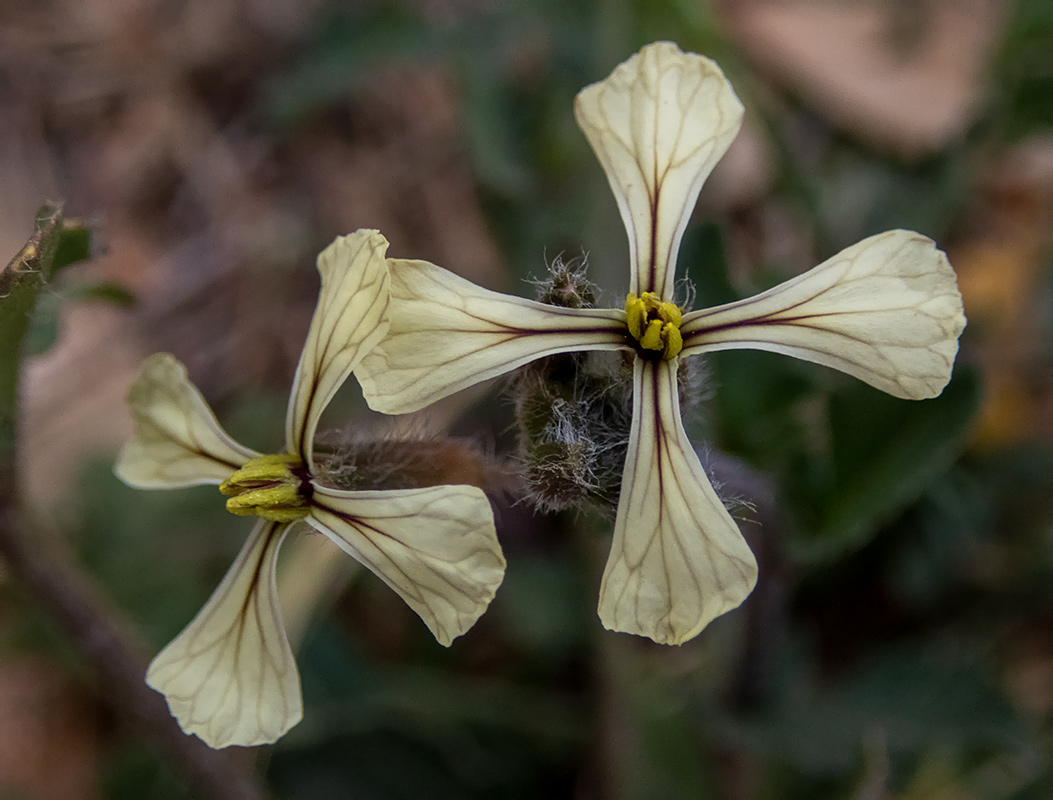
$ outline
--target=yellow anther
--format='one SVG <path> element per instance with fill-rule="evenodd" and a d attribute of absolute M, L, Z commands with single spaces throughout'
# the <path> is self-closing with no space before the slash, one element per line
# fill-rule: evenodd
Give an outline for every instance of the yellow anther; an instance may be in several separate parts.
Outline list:
<path fill-rule="evenodd" d="M 683 340 L 677 323 L 670 322 L 665 325 L 663 329 L 664 344 L 663 359 L 670 360 L 678 355 L 683 347 Z"/>
<path fill-rule="evenodd" d="M 226 504 L 227 510 L 236 515 L 258 515 L 264 518 L 282 522 L 291 522 L 306 516 L 309 511 L 309 497 L 303 490 L 305 472 L 299 476 L 294 470 L 303 468 L 303 463 L 297 456 L 290 454 L 271 454 L 257 457 L 250 460 L 220 485 L 219 490 L 230 497 Z"/>
<path fill-rule="evenodd" d="M 662 340 L 662 334 L 663 322 L 658 319 L 652 319 L 647 324 L 647 326 L 643 334 L 639 339 L 641 347 L 647 350 L 654 350 L 659 351 L 664 350 L 664 344 Z"/>
<path fill-rule="evenodd" d="M 660 319 L 678 328 L 681 322 L 682 316 L 681 310 L 674 303 L 662 302 L 658 309 L 658 315 Z"/>
<path fill-rule="evenodd" d="M 219 490 L 225 495 L 237 495 L 250 488 L 254 488 L 292 477 L 291 467 L 303 465 L 297 456 L 290 454 L 268 454 L 251 459 L 219 486 Z"/>
<path fill-rule="evenodd" d="M 663 302 L 656 293 L 646 292 L 639 296 L 633 293 L 628 293 L 625 310 L 628 330 L 642 350 L 652 352 L 666 360 L 674 358 L 682 349 L 683 343 L 679 328 L 682 317 L 680 309 L 673 303 Z"/>
<path fill-rule="evenodd" d="M 647 307 L 645 301 L 641 299 L 634 293 L 628 293 L 625 308 L 628 328 L 630 333 L 635 339 L 639 340 L 647 317 Z"/>

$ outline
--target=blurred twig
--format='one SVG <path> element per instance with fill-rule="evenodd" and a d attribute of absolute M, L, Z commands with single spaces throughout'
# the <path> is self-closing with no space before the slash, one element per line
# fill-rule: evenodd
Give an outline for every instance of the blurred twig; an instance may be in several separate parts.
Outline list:
<path fill-rule="evenodd" d="M 10 573 L 49 614 L 88 663 L 102 685 L 104 697 L 195 784 L 199 796 L 222 800 L 251 800 L 265 795 L 254 776 L 229 754 L 215 751 L 181 731 L 169 713 L 162 696 L 148 687 L 144 680 L 148 658 L 113 610 L 108 607 L 89 579 L 58 546 L 59 537 L 46 535 L 21 508 L 17 441 L 20 362 L 24 335 L 41 286 L 50 280 L 53 272 L 75 259 L 62 256 L 63 224 L 61 206 L 49 203 L 38 215 L 34 233 L 22 251 L 0 273 L 0 424 L 0 554 Z"/>

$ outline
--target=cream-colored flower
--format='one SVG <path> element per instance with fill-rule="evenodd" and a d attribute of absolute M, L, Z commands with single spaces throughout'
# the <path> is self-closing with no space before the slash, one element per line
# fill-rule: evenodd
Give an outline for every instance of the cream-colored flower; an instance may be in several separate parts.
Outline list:
<path fill-rule="evenodd" d="M 491 507 L 482 490 L 467 485 L 388 491 L 340 491 L 314 481 L 313 438 L 321 413 L 360 359 L 384 336 L 388 326 L 388 272 L 385 262 L 386 240 L 376 231 L 363 230 L 334 241 L 317 259 L 323 285 L 289 398 L 284 453 L 262 455 L 233 441 L 220 426 L 198 390 L 188 380 L 186 368 L 169 353 L 148 357 L 127 397 L 135 424 L 135 435 L 119 455 L 114 472 L 134 487 L 156 489 L 218 483 L 233 514 L 260 516 L 230 571 L 195 619 L 150 664 L 146 682 L 165 695 L 171 710 L 185 732 L 195 734 L 211 746 L 258 745 L 275 741 L 302 718 L 299 677 L 282 623 L 276 590 L 275 567 L 279 547 L 292 525 L 302 520 L 364 564 L 405 599 L 444 646 L 470 628 L 487 607 L 503 577 L 505 562 L 496 538 Z"/>
<path fill-rule="evenodd" d="M 499 375 L 539 357 L 579 350 L 630 350 L 635 352 L 634 414 L 611 551 L 600 590 L 599 615 L 606 628 L 647 636 L 661 643 L 680 644 L 698 634 L 713 618 L 741 604 L 756 582 L 756 561 L 710 484 L 681 422 L 676 377 L 679 357 L 720 349 L 751 348 L 784 353 L 837 368 L 899 397 L 919 399 L 937 396 L 948 381 L 965 320 L 953 270 L 930 239 L 909 231 L 891 231 L 868 238 L 808 272 L 753 298 L 716 308 L 684 313 L 672 302 L 676 252 L 701 185 L 737 133 L 743 109 L 716 63 L 667 43 L 647 45 L 604 80 L 583 90 L 576 99 L 576 117 L 607 174 L 630 238 L 630 289 L 624 310 L 561 308 L 490 292 L 424 261 L 390 260 L 392 309 L 389 334 L 355 369 L 371 408 L 388 413 L 408 413 L 479 381 Z"/>

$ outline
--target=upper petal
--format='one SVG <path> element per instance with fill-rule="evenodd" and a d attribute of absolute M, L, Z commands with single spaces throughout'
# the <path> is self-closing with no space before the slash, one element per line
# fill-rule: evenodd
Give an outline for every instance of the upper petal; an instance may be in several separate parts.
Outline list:
<path fill-rule="evenodd" d="M 839 369 L 899 398 L 920 399 L 938 396 L 949 380 L 961 333 L 966 323 L 955 275 L 944 253 L 928 238 L 912 231 L 893 230 L 868 238 L 848 248 L 812 270 L 752 298 L 685 315 L 681 329 L 685 354 L 745 347 L 781 353 Z"/>
<path fill-rule="evenodd" d="M 361 358 L 382 339 L 387 330 L 388 275 L 384 256 L 389 242 L 377 231 L 364 229 L 336 239 L 318 256 L 317 266 L 321 276 L 321 288 L 317 305 L 295 376 L 289 402 L 286 425 L 287 448 L 309 464 L 312 460 L 313 438 L 321 413 Z"/>
<path fill-rule="evenodd" d="M 649 637 L 662 644 L 680 644 L 694 637 L 714 618 L 740 605 L 756 583 L 756 561 L 726 509 L 715 494 L 681 423 L 676 374 L 677 360 L 654 362 L 637 359 L 634 374 L 634 416 L 611 550 L 600 590 L 599 614 L 605 628 Z"/>
<path fill-rule="evenodd" d="M 388 259 L 391 282 L 390 327 L 386 338 L 363 359 L 355 371 L 370 408 L 389 414 L 414 412 L 456 391 L 508 372 L 539 357 L 570 351 L 628 348 L 623 310 L 561 308 L 487 290 L 429 262 Z"/>
<path fill-rule="evenodd" d="M 466 632 L 487 608 L 503 578 L 506 563 L 497 540 L 490 504 L 482 490 L 471 486 L 440 486 L 405 490 L 346 492 L 315 485 L 312 513 L 305 520 L 326 535 L 395 590 L 424 621 L 441 644 L 448 646 L 454 638 Z"/>
<path fill-rule="evenodd" d="M 648 46 L 615 69 L 607 79 L 581 90 L 575 102 L 575 117 L 597 155 L 607 175 L 629 235 L 631 270 L 630 290 L 638 294 L 654 291 L 667 301 L 672 299 L 675 265 L 680 241 L 702 184 L 732 142 L 740 126 L 744 109 L 718 66 L 706 57 L 680 51 L 674 43 L 660 42 Z"/>
<path fill-rule="evenodd" d="M 174 488 L 202 484 L 219 484 L 258 453 L 235 442 L 221 427 L 199 391 L 189 380 L 185 366 L 169 353 L 158 353 L 145 360 L 127 398 L 134 425 L 133 438 L 122 448 L 115 465 L 115 473 L 124 483 L 141 488 Z"/>
<path fill-rule="evenodd" d="M 289 526 L 263 520 L 259 521 L 223 581 L 191 623 L 151 663 L 146 676 L 147 683 L 165 696 L 171 711 L 186 734 L 195 734 L 212 747 L 259 745 L 274 742 L 302 718 L 300 683 L 295 663 L 282 623 L 275 581 L 276 556 Z"/>

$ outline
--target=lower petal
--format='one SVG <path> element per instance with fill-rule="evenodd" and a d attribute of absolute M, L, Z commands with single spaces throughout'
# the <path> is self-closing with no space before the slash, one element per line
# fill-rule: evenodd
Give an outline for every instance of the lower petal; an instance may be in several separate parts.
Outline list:
<path fill-rule="evenodd" d="M 146 683 L 166 696 L 170 710 L 186 733 L 196 735 L 214 749 L 233 745 L 252 746 L 274 742 L 303 718 L 299 677 L 283 626 L 276 592 L 275 569 L 277 554 L 289 526 L 261 520 L 255 527 L 223 581 L 193 621 L 152 662 L 147 672 Z"/>
<path fill-rule="evenodd" d="M 711 620 L 741 604 L 756 583 L 756 561 L 727 510 L 716 495 L 683 428 L 680 415 L 675 361 L 652 362 L 636 359 L 634 375 L 634 416 L 611 550 L 600 590 L 599 615 L 606 629 L 646 636 L 662 644 L 681 644 L 697 635 Z"/>
<path fill-rule="evenodd" d="M 437 486 L 420 489 L 350 492 L 315 486 L 312 512 L 305 520 L 366 566 L 397 592 L 429 627 L 439 642 L 446 646 L 471 627 L 488 606 L 503 578 L 506 563 L 496 537 L 491 506 L 482 490 L 469 486 Z"/>

